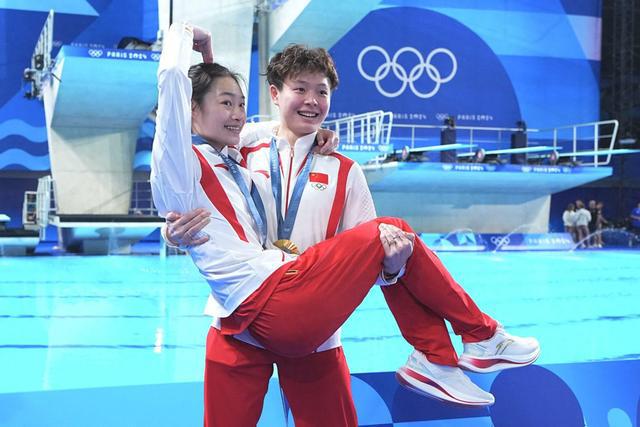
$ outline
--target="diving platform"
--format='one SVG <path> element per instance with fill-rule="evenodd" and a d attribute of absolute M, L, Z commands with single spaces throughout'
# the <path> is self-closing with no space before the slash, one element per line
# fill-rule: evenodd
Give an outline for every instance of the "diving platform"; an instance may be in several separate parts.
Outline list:
<path fill-rule="evenodd" d="M 131 246 L 151 233 L 164 224 L 164 219 L 156 216 L 134 215 L 51 215 L 50 224 L 57 227 L 59 246 L 70 252 L 78 252 L 89 255 L 106 254 L 131 254 Z"/>
<path fill-rule="evenodd" d="M 478 233 L 509 233 L 515 230 L 524 233 L 548 233 L 551 194 L 559 192 L 610 176 L 613 172 L 611 167 L 584 167 L 471 163 L 401 162 L 389 162 L 362 166 L 371 191 L 379 216 L 398 216 L 407 220 L 416 231 L 426 233 L 446 233 L 453 230 L 468 229 Z"/>
<path fill-rule="evenodd" d="M 453 143 L 455 144 L 434 145 L 430 146 L 418 147 L 409 149 L 410 152 L 415 153 L 435 152 L 446 151 L 461 149 L 471 149 L 477 146 L 477 144 L 473 144 Z"/>
<path fill-rule="evenodd" d="M 33 251 L 39 242 L 39 235 L 38 231 L 19 229 L 8 229 L 0 230 L 0 256 L 23 256 L 33 252 Z"/>
<path fill-rule="evenodd" d="M 485 151 L 484 155 L 518 154 L 534 153 L 547 152 L 551 152 L 562 149 L 562 147 L 542 146 L 531 146 L 533 147 L 528 147 L 505 149 L 498 149 Z M 475 153 L 461 153 L 457 154 L 457 157 L 471 157 L 475 155 Z"/>
<path fill-rule="evenodd" d="M 156 73 L 159 57 L 159 52 L 62 46 L 57 56 L 49 78 L 43 88 L 43 93 L 52 176 L 56 183 L 57 213 L 64 215 L 92 214 L 115 215 L 124 215 L 128 213 L 130 203 L 135 149 L 140 126 L 145 117 L 154 109 L 157 96 L 157 84 Z"/>

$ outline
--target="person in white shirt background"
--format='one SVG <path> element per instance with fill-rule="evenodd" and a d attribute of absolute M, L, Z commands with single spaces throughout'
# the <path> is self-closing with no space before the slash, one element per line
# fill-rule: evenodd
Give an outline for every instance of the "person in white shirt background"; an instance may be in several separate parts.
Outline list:
<path fill-rule="evenodd" d="M 585 207 L 583 200 L 576 200 L 575 226 L 576 228 L 577 241 L 581 242 L 579 247 L 584 248 L 589 246 L 589 241 L 588 243 L 587 237 L 589 234 L 589 224 L 592 219 L 591 214 Z"/>
<path fill-rule="evenodd" d="M 573 203 L 569 203 L 562 216 L 565 233 L 566 232 L 570 234 L 574 243 L 578 242 L 575 223 L 576 217 L 575 205 Z"/>
<path fill-rule="evenodd" d="M 209 360 L 209 345 L 219 339 L 238 345 L 230 335 L 238 335 L 249 329 L 254 339 L 277 357 L 298 358 L 311 354 L 336 330 L 359 303 L 384 267 L 394 281 L 409 258 L 405 276 L 395 285 L 384 287 L 385 296 L 404 335 L 416 348 L 406 365 L 397 372 L 409 388 L 443 399 L 471 405 L 493 404 L 493 396 L 477 388 L 459 370 L 458 363 L 468 369 L 484 372 L 531 364 L 539 354 L 538 341 L 510 336 L 492 319 L 480 311 L 470 298 L 448 274 L 437 258 L 419 241 L 414 248 L 414 236 L 406 223 L 393 219 L 382 219 L 366 223 L 310 248 L 297 258 L 273 249 L 270 237 L 283 241 L 274 220 L 277 205 L 270 190 L 272 173 L 250 173 L 242 167 L 244 161 L 230 146 L 237 144 L 244 119 L 244 97 L 233 76 L 217 77 L 201 103 L 190 105 L 185 48 L 192 43 L 197 50 L 209 43 L 201 30 L 173 26 L 159 69 L 159 123 L 154 144 L 153 179 L 154 199 L 162 215 L 171 210 L 186 212 L 200 206 L 211 212 L 212 221 L 185 216 L 169 227 L 177 241 L 194 233 L 184 225 L 196 223 L 209 237 L 196 237 L 202 245 L 190 247 L 189 252 L 212 288 L 214 315 L 221 318 L 220 325 L 209 333 L 207 355 Z M 239 419 L 256 421 L 266 389 L 265 368 L 263 359 L 254 364 L 246 354 L 262 350 L 241 342 L 232 358 L 236 363 L 225 373 L 231 381 L 214 381 L 205 373 L 205 421 L 212 425 L 243 425 Z M 304 83 L 328 98 L 326 111 L 297 110 L 292 113 L 314 121 L 315 131 L 326 115 L 332 85 L 326 76 L 318 83 L 302 73 L 298 75 L 284 75 L 287 87 L 296 77 L 305 76 Z M 233 392 L 241 393 L 242 415 L 218 404 L 229 393 L 216 387 L 232 384 L 233 375 L 249 374 L 255 367 L 261 374 L 243 379 Z M 465 343 L 465 351 L 459 362 L 451 346 L 443 318 L 448 318 Z M 433 348 L 434 339 L 444 331 L 448 344 L 442 348 Z M 190 130 L 196 131 L 204 145 L 191 149 Z M 509 340 L 510 346 L 496 358 L 496 344 Z M 323 175 L 308 184 L 327 185 Z M 286 98 L 276 91 L 281 110 Z M 307 425 L 320 425 L 317 420 L 300 420 Z M 278 136 L 292 137 L 281 126 Z M 449 361 L 438 360 L 438 352 L 445 353 Z M 340 425 L 354 425 L 355 420 L 344 420 Z M 301 136 L 294 131 L 292 135 L 299 141 Z M 315 272 L 312 279 L 305 275 L 311 271 Z M 302 294 L 306 303 L 296 300 Z M 313 374 L 302 370 L 297 375 Z M 311 403 L 314 395 L 304 397 Z M 293 313 L 306 313 L 301 318 Z M 207 372 L 212 368 L 207 360 Z"/>

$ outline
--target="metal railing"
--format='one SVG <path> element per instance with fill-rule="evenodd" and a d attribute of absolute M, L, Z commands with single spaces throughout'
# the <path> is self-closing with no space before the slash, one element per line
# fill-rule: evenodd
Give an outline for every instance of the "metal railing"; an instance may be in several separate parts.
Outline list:
<path fill-rule="evenodd" d="M 595 167 L 606 165 L 610 163 L 620 123 L 616 120 L 606 120 L 558 127 L 545 129 L 539 129 L 535 140 L 551 140 L 554 148 L 560 147 L 564 145 L 570 146 L 572 150 L 571 153 L 577 153 L 570 158 L 575 162 L 580 156 L 579 152 L 593 152 L 587 156 L 593 158 L 593 162 L 581 162 L 582 165 Z M 603 155 L 606 160 L 599 160 Z M 604 151 L 600 155 L 598 151 Z"/>
<path fill-rule="evenodd" d="M 36 195 L 37 217 L 37 223 L 41 229 L 46 228 L 49 223 L 50 215 L 57 214 L 55 180 L 50 176 L 39 177 Z M 157 210 L 153 202 L 150 181 L 133 181 L 132 186 L 131 200 L 128 213 L 131 215 L 142 215 L 157 216 Z"/>
<path fill-rule="evenodd" d="M 153 202 L 150 181 L 146 180 L 147 181 L 134 181 L 132 187 L 131 202 L 129 212 L 129 214 L 136 215 L 142 215 L 157 216 L 157 210 Z"/>
<path fill-rule="evenodd" d="M 547 145 L 552 146 L 554 150 L 570 154 L 577 153 L 570 158 L 575 162 L 578 158 L 588 156 L 592 161 L 581 162 L 582 165 L 598 167 L 609 164 L 612 156 L 619 125 L 617 120 L 608 120 L 542 129 L 530 128 L 526 131 L 529 137 L 529 147 Z M 469 153 L 479 146 L 486 149 L 505 148 L 510 144 L 510 135 L 521 129 L 515 128 L 456 126 L 457 142 L 469 144 Z M 391 134 L 395 142 L 406 140 L 406 145 L 413 148 L 440 144 L 440 132 L 446 126 L 436 125 L 402 124 L 395 123 Z M 589 153 L 581 156 L 580 152 Z"/>
<path fill-rule="evenodd" d="M 377 151 L 379 146 L 383 148 L 389 147 L 390 143 L 391 133 L 393 126 L 393 113 L 381 110 L 377 110 L 326 121 L 322 125 L 323 128 L 333 130 L 340 137 L 340 145 L 343 147 L 353 144 L 375 146 L 375 151 Z M 254 115 L 247 118 L 247 122 L 252 122 L 269 121 L 274 120 L 271 116 L 263 115 Z"/>
<path fill-rule="evenodd" d="M 50 175 L 39 178 L 38 181 L 36 196 L 36 221 L 39 228 L 40 237 L 41 241 L 45 239 L 45 230 L 49 223 L 50 216 L 56 213 L 54 182 Z"/>
<path fill-rule="evenodd" d="M 339 136 L 341 145 L 349 144 L 372 145 L 384 146 L 390 144 L 391 131 L 393 126 L 393 113 L 380 110 L 359 114 L 324 122 L 323 126 L 336 132 Z"/>
<path fill-rule="evenodd" d="M 44 25 L 41 31 L 31 58 L 30 68 L 25 69 L 23 77 L 31 86 L 29 91 L 25 95 L 31 99 L 42 99 L 42 86 L 43 82 L 50 75 L 53 64 L 51 53 L 53 45 L 54 10 L 50 10 Z"/>
<path fill-rule="evenodd" d="M 473 146 L 481 144 L 488 145 L 510 144 L 510 134 L 521 129 L 517 128 L 485 127 L 455 126 L 457 139 L 456 142 L 470 145 L 469 152 L 473 151 Z M 393 135 L 394 139 L 408 139 L 407 147 L 416 148 L 416 141 L 421 145 L 418 146 L 425 146 L 424 142 L 433 142 L 430 145 L 440 144 L 440 131 L 446 128 L 447 126 L 437 125 L 393 124 Z M 527 132 L 537 132 L 537 129 L 528 129 Z M 403 129 L 409 130 L 402 133 Z M 491 149 L 496 147 L 488 147 Z"/>

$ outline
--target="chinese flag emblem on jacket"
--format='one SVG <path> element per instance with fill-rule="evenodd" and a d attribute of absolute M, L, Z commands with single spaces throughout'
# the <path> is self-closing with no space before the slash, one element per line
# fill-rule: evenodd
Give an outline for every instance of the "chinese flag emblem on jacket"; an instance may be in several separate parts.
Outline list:
<path fill-rule="evenodd" d="M 328 187 L 329 181 L 328 174 L 316 172 L 311 172 L 309 175 L 309 182 L 311 186 L 315 189 L 320 191 L 324 190 Z"/>

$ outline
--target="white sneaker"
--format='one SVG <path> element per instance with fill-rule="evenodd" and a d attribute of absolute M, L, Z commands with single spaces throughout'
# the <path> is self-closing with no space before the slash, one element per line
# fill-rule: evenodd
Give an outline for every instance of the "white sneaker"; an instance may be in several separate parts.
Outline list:
<path fill-rule="evenodd" d="M 489 339 L 475 343 L 465 343 L 463 354 L 460 356 L 458 364 L 461 368 L 476 372 L 485 373 L 511 368 L 522 367 L 532 364 L 538 357 L 540 353 L 540 346 L 538 342 L 535 338 L 526 338 L 514 336 L 506 333 L 503 327 L 499 325 L 493 337 Z"/>
<path fill-rule="evenodd" d="M 495 401 L 494 396 L 475 385 L 463 372 L 460 368 L 436 364 L 429 362 L 424 354 L 414 349 L 405 365 L 396 371 L 396 377 L 400 384 L 409 389 L 420 394 L 443 401 L 466 406 L 485 406 L 492 405 Z"/>

